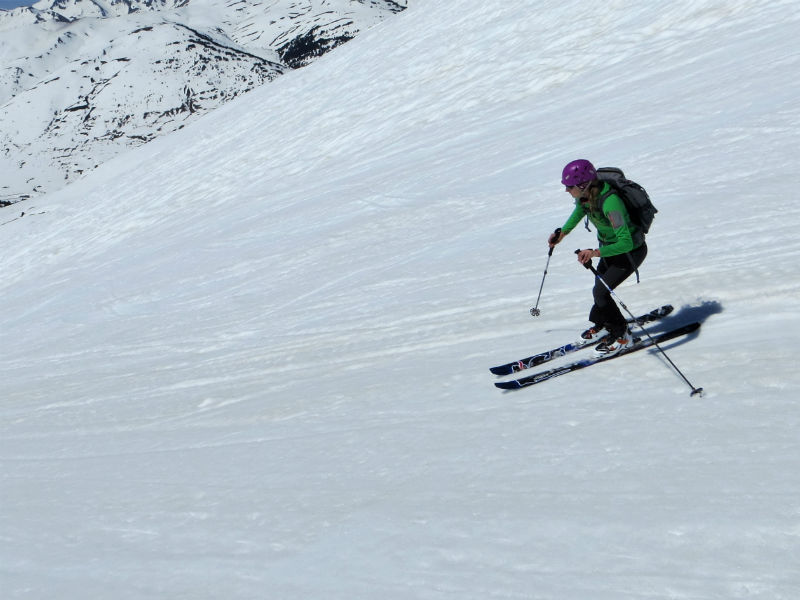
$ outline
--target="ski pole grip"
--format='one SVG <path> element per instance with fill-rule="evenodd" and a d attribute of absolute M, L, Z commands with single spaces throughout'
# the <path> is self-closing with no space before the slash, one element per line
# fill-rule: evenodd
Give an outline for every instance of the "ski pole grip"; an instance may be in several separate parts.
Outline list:
<path fill-rule="evenodd" d="M 596 271 L 593 266 L 592 263 L 591 258 L 590 260 L 583 264 L 583 265 L 587 270 L 591 270 L 592 272 L 596 274 Z M 581 249 L 578 249 L 574 251 L 577 256 L 581 251 Z"/>
<path fill-rule="evenodd" d="M 554 235 L 556 239 L 556 243 L 557 243 L 557 239 L 560 235 L 562 230 L 560 227 L 555 229 L 552 238 Z M 548 256 L 552 256 L 554 249 L 555 246 L 551 246 L 548 253 Z"/>

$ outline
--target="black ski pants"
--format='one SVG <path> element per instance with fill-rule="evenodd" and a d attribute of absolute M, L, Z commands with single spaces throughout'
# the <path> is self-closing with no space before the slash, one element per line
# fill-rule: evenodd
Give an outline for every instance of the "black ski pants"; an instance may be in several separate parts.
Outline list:
<path fill-rule="evenodd" d="M 614 301 L 610 293 L 600 280 L 596 278 L 593 290 L 594 304 L 590 312 L 589 318 L 596 326 L 605 327 L 612 336 L 619 337 L 623 334 L 627 326 L 626 319 Z M 597 271 L 610 288 L 614 289 L 638 269 L 646 257 L 647 253 L 647 246 L 644 242 L 642 245 L 626 254 L 601 259 L 597 267 Z"/>

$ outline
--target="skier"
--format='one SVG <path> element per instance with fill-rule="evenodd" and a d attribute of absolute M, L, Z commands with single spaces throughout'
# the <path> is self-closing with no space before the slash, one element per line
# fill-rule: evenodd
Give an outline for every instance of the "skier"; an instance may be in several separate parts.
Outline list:
<path fill-rule="evenodd" d="M 561 229 L 560 234 L 552 233 L 548 239 L 548 244 L 552 248 L 561 241 L 586 217 L 595 227 L 599 244 L 598 249 L 583 249 L 578 252 L 578 261 L 585 265 L 595 257 L 600 258 L 596 271 L 613 290 L 639 268 L 647 254 L 647 247 L 643 235 L 631 221 L 624 203 L 607 182 L 598 181 L 595 167 L 587 159 L 578 159 L 567 164 L 562 171 L 562 183 L 568 192 L 575 200 L 575 208 Z M 602 338 L 595 350 L 596 356 L 613 356 L 632 344 L 632 336 L 625 319 L 608 290 L 601 281 L 596 279 L 593 290 L 594 303 L 589 314 L 592 326 L 581 334 L 580 343 L 587 343 Z"/>

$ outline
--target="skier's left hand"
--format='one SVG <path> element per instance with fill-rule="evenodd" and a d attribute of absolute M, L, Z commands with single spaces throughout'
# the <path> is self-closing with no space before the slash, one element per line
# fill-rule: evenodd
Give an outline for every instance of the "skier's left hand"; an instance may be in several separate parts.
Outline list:
<path fill-rule="evenodd" d="M 597 249 L 585 249 L 579 251 L 577 255 L 580 263 L 585 265 L 587 263 L 594 257 L 600 257 L 600 251 Z"/>

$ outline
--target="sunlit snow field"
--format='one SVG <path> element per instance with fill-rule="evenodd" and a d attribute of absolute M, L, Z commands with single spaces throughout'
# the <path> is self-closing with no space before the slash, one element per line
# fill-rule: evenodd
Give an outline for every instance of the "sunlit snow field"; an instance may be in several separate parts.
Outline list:
<path fill-rule="evenodd" d="M 0 319 L 0 585 L 4 599 L 555 599 L 559 600 L 800 598 L 800 379 L 795 348 L 800 292 L 800 210 L 794 194 L 800 113 L 800 14 L 791 2 L 680 0 L 664 6 L 610 2 L 599 11 L 585 2 L 420 1 L 307 68 L 286 75 L 178 131 L 115 160 L 83 180 L 43 199 L 0 209 L 2 312 Z M 547 258 L 546 237 L 572 210 L 559 176 L 565 162 L 580 157 L 621 168 L 647 188 L 659 209 L 639 285 L 629 280 L 616 291 L 637 314 L 670 302 L 677 311 L 652 330 L 700 319 L 700 334 L 664 347 L 704 396 L 699 399 L 657 354 L 640 352 L 510 394 L 498 391 L 488 367 L 572 340 L 586 327 L 592 281 L 572 251 L 597 245 L 593 234 L 577 228 L 552 256 L 537 319 L 530 316 Z"/>

